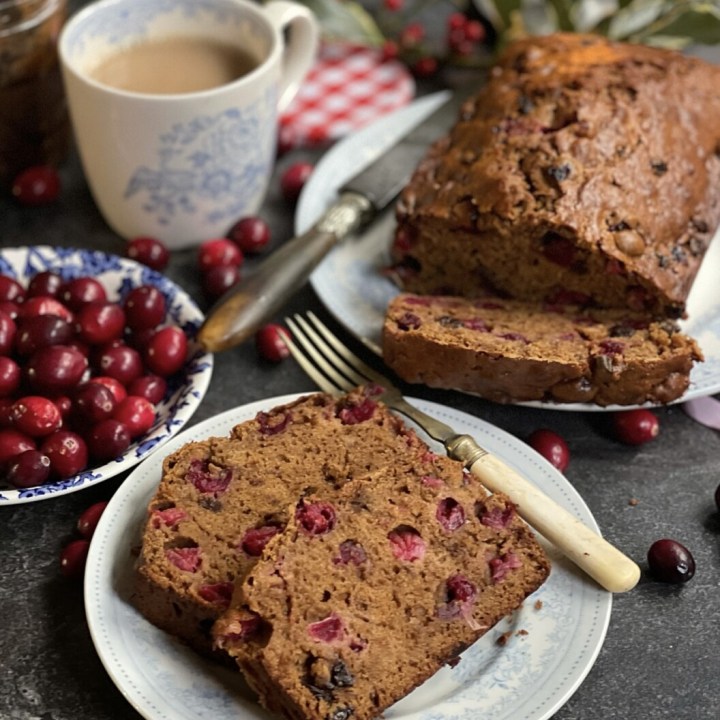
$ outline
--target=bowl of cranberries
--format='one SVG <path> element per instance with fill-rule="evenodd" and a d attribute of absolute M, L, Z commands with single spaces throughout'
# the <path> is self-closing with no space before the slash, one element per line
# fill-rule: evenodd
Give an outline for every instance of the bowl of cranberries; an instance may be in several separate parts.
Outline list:
<path fill-rule="evenodd" d="M 183 290 L 160 273 L 134 261 L 98 251 L 36 246 L 0 250 L 0 505 L 36 501 L 80 490 L 108 479 L 132 467 L 173 437 L 188 421 L 208 390 L 214 359 L 195 342 L 195 334 L 203 320 L 202 312 Z"/>

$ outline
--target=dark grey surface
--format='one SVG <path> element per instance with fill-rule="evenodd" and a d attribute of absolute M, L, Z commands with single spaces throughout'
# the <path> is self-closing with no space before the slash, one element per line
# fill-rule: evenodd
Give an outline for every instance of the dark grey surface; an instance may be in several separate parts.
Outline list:
<path fill-rule="evenodd" d="M 720 636 L 720 523 L 712 496 L 719 481 L 720 435 L 691 421 L 678 406 L 658 410 L 662 430 L 658 439 L 639 449 L 624 447 L 610 437 L 605 413 L 580 413 L 496 405 L 461 394 L 412 388 L 409 393 L 475 414 L 523 439 L 537 427 L 548 427 L 565 436 L 573 455 L 566 476 L 587 502 L 605 535 L 641 565 L 644 579 L 630 594 L 616 596 L 607 637 L 595 664 L 579 689 L 555 715 L 558 720 L 657 720 L 717 720 L 720 716 L 719 646 Z M 93 502 L 110 498 L 125 476 L 79 492 L 35 503 L 0 508 L 0 720 L 135 720 L 139 718 L 106 674 L 94 650 L 85 621 L 81 583 L 59 576 L 59 550 L 71 535 L 79 513 Z M 6 197 L 0 198 L 0 247 L 47 244 L 95 248 L 122 253 L 124 245 L 99 218 L 74 155 L 62 169 L 63 193 L 57 205 L 33 209 L 19 208 Z M 314 390 L 311 383 L 291 360 L 277 366 L 260 363 L 251 342 L 218 356 L 210 388 L 191 424 L 243 403 L 287 393 Z M 691 549 L 697 562 L 697 576 L 684 587 L 657 584 L 646 575 L 645 555 L 650 544 L 663 536 L 678 539 Z M 290 236 L 293 211 L 280 199 L 276 177 L 261 213 L 272 225 L 274 247 Z M 199 289 L 194 250 L 174 253 L 167 273 L 205 307 Z M 364 349 L 339 327 L 308 286 L 290 302 L 287 311 L 313 309 L 357 351 Z M 297 154 L 281 159 L 277 172 L 302 156 Z"/>

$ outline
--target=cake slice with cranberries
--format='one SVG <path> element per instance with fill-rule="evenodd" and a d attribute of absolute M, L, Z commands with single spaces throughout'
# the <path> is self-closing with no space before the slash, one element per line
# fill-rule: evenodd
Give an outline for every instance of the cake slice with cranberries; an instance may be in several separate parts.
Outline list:
<path fill-rule="evenodd" d="M 309 492 L 333 494 L 346 483 L 392 464 L 421 444 L 420 439 L 382 404 L 375 401 L 369 390 L 359 390 L 339 399 L 318 393 L 259 414 L 254 419 L 236 426 L 229 437 L 216 437 L 189 443 L 164 459 L 161 483 L 150 503 L 136 570 L 135 605 L 153 624 L 182 639 L 201 652 L 211 653 L 211 627 L 230 602 L 234 583 L 251 569 L 269 538 L 282 531 L 289 519 L 288 508 Z"/>
<path fill-rule="evenodd" d="M 266 708 L 292 720 L 367 720 L 374 718 L 458 656 L 541 585 L 550 571 L 544 552 L 507 498 L 500 495 L 490 497 L 478 481 L 453 460 L 418 447 L 400 455 L 397 462 L 345 485 L 332 496 L 320 491 L 307 494 L 288 510 L 289 521 L 284 531 L 272 538 L 236 593 L 232 606 L 215 625 L 216 642 L 238 661 L 240 668 Z"/>
<path fill-rule="evenodd" d="M 471 392 L 497 402 L 532 401 L 595 403 L 600 406 L 668 403 L 681 397 L 687 391 L 694 362 L 704 359 L 696 341 L 680 332 L 676 322 L 625 309 L 592 309 L 570 304 L 539 304 L 489 297 L 467 299 L 458 297 L 399 294 L 389 304 L 385 318 L 382 343 L 384 360 L 404 381 Z"/>

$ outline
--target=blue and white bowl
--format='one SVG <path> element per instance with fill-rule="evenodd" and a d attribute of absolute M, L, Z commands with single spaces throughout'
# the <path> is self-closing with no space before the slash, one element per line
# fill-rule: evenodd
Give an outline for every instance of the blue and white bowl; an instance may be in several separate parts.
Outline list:
<path fill-rule="evenodd" d="M 156 407 L 156 421 L 149 431 L 133 443 L 123 455 L 98 467 L 91 467 L 70 478 L 28 489 L 12 489 L 0 482 L 0 505 L 26 503 L 64 495 L 97 484 L 131 468 L 163 445 L 185 425 L 198 407 L 208 388 L 213 368 L 213 356 L 202 349 L 193 339 L 204 318 L 202 313 L 193 300 L 179 287 L 163 275 L 136 262 L 103 252 L 44 246 L 33 246 L 0 250 L 0 274 L 12 276 L 25 286 L 31 276 L 43 271 L 53 271 L 68 279 L 84 276 L 92 276 L 102 283 L 110 299 L 121 299 L 134 287 L 144 284 L 154 285 L 162 292 L 166 300 L 168 321 L 182 327 L 189 339 L 189 356 L 184 370 L 171 381 L 165 398 Z"/>

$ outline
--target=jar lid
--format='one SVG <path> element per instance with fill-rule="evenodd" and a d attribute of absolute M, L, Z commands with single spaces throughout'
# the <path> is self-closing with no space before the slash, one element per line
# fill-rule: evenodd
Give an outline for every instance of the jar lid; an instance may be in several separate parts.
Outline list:
<path fill-rule="evenodd" d="M 346 44 L 327 43 L 322 45 L 315 63 L 304 80 L 298 93 L 280 119 L 280 145 L 283 150 L 300 147 L 318 147 L 335 141 L 391 112 L 409 103 L 415 95 L 414 79 L 404 64 L 396 60 L 385 59 L 380 49 Z"/>

